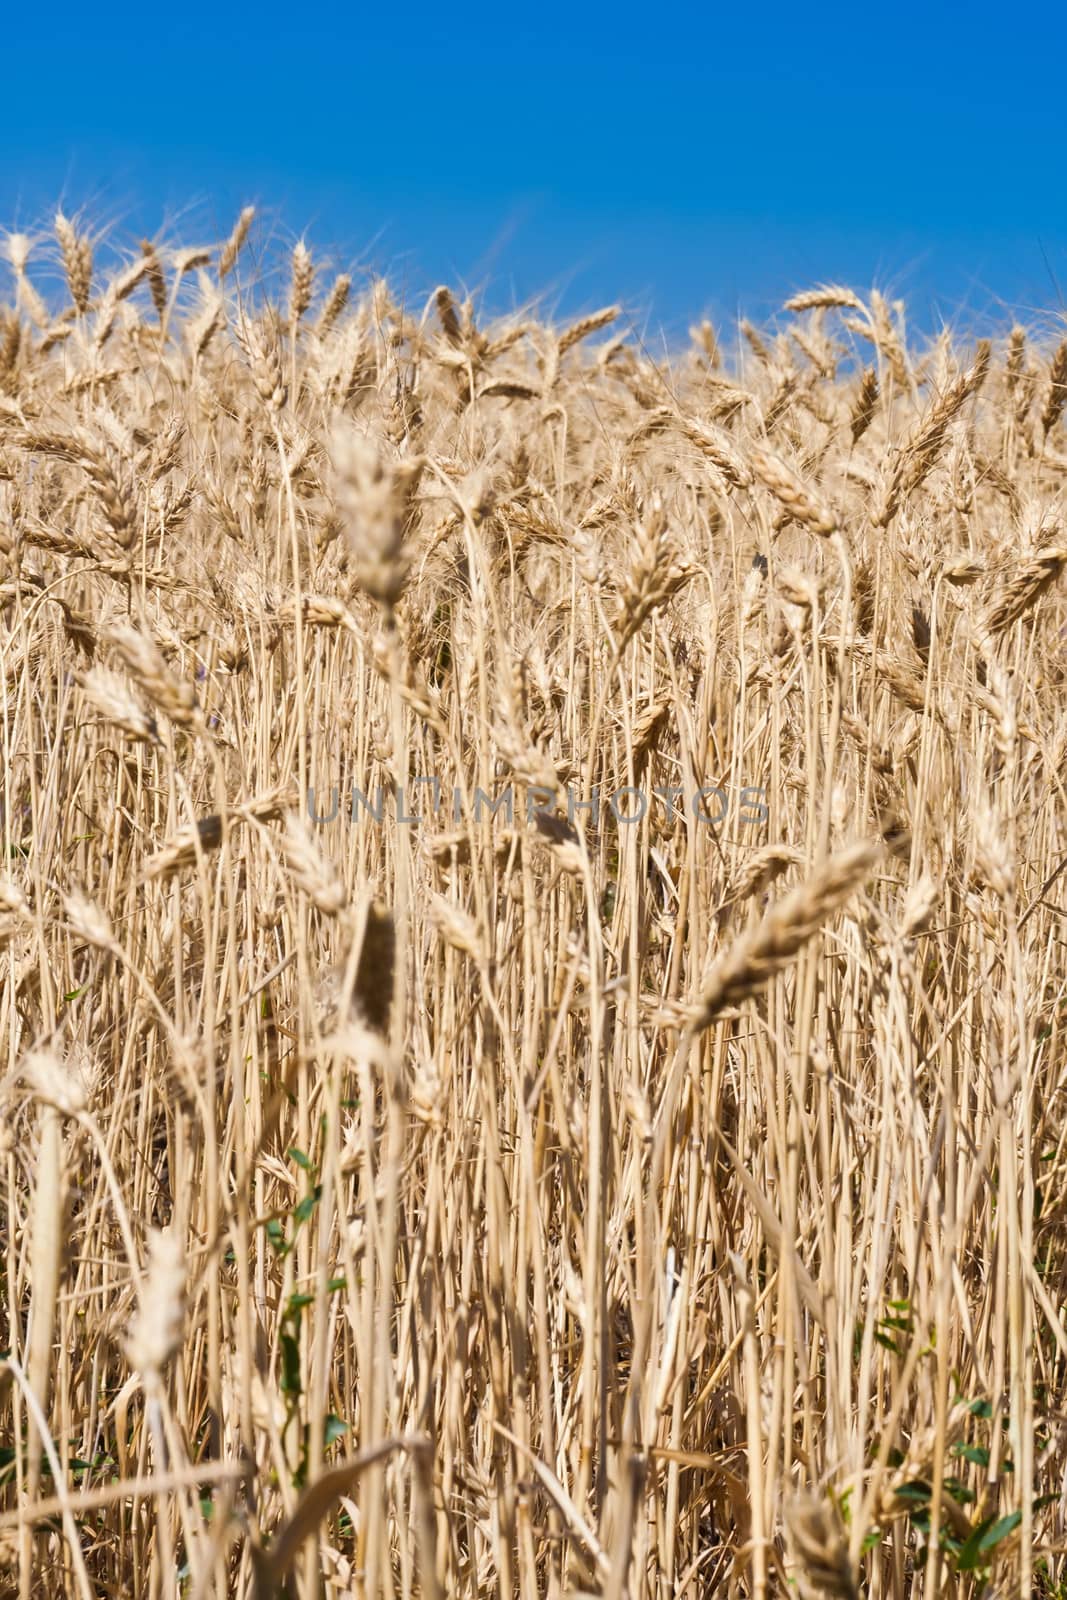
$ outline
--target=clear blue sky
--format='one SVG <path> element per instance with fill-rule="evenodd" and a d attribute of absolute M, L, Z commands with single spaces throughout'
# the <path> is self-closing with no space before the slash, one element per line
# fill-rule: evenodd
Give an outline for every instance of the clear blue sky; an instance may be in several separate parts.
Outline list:
<path fill-rule="evenodd" d="M 417 0 L 392 12 L 386 4 L 217 6 L 69 5 L 16 6 L 4 25 L 5 66 L 0 111 L 0 223 L 25 227 L 48 217 L 58 200 L 124 232 L 164 232 L 192 243 L 226 232 L 241 203 L 261 204 L 280 240 L 307 239 L 337 265 L 388 269 L 417 291 L 443 280 L 490 290 L 497 307 L 541 295 L 550 309 L 581 310 L 621 297 L 652 335 L 679 332 L 697 315 L 766 314 L 796 289 L 826 278 L 879 286 L 909 299 L 917 323 L 1056 308 L 1067 293 L 1067 5 L 903 1 L 894 6 L 793 3 L 617 6 L 474 0 L 453 8 Z"/>

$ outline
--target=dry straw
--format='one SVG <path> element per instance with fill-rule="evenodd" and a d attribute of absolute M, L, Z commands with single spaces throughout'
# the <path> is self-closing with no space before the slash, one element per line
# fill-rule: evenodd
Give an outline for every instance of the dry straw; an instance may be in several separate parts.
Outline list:
<path fill-rule="evenodd" d="M 990 346 L 910 335 L 901 303 L 833 283 L 797 295 L 774 329 L 695 327 L 689 347 L 652 356 L 613 307 L 549 325 L 532 309 L 497 320 L 443 285 L 420 314 L 385 282 L 330 275 L 313 245 L 256 236 L 250 207 L 221 245 L 125 242 L 63 217 L 45 237 L 2 236 L 9 289 L 0 316 L 0 1040 L 0 1204 L 9 1383 L 0 1388 L 0 1589 L 15 1594 L 258 1596 L 689 1596 L 1056 1596 L 1065 1585 L 1059 1508 L 1067 1455 L 1055 1388 L 1063 1360 L 1064 794 L 1067 664 L 1063 338 L 1020 327 Z"/>

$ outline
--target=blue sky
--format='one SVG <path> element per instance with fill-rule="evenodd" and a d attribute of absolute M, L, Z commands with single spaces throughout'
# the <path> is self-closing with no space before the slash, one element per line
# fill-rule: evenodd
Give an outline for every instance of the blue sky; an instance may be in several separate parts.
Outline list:
<path fill-rule="evenodd" d="M 872 10 L 831 2 L 814 11 L 790 3 L 629 7 L 559 3 L 372 6 L 149 7 L 19 6 L 6 21 L 4 92 L 0 105 L 0 224 L 32 227 L 60 201 L 125 235 L 149 232 L 197 243 L 226 232 L 240 204 L 257 202 L 278 242 L 301 235 L 338 267 L 384 269 L 416 293 L 442 280 L 482 291 L 498 309 L 539 297 L 549 311 L 581 311 L 621 297 L 650 338 L 678 335 L 697 316 L 768 315 L 794 290 L 828 278 L 904 296 L 918 325 L 1057 311 L 1067 293 L 1067 6 L 906 3 Z"/>

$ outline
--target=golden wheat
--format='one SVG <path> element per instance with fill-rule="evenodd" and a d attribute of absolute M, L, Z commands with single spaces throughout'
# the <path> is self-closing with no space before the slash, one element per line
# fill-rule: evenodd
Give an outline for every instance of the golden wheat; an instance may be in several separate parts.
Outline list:
<path fill-rule="evenodd" d="M 554 328 L 527 314 L 495 322 L 443 285 L 414 313 L 383 283 L 329 275 L 302 240 L 275 262 L 246 208 L 219 247 L 142 241 L 126 256 L 61 214 L 52 240 L 5 235 L 8 303 L 0 308 L 0 658 L 4 874 L 0 882 L 0 1346 L 0 1593 L 225 1597 L 726 1596 L 1062 1594 L 1067 1183 L 1064 1119 L 1067 641 L 1063 342 L 1018 327 L 993 342 L 910 341 L 901 304 L 832 284 L 793 297 L 776 329 L 694 327 L 690 350 L 653 362 L 616 305 Z"/>

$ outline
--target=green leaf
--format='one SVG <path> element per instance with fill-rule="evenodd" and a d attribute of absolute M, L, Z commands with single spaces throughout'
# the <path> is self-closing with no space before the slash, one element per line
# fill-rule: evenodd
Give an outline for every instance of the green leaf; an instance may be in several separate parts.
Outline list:
<path fill-rule="evenodd" d="M 982 1552 L 992 1549 L 1010 1535 L 1021 1522 L 1022 1518 L 1022 1510 L 1017 1510 L 1001 1518 L 990 1527 L 981 1538 L 978 1548 Z"/>
<path fill-rule="evenodd" d="M 282 1359 L 282 1375 L 280 1383 L 281 1391 L 286 1394 L 296 1396 L 302 1392 L 300 1369 L 300 1359 L 299 1342 L 293 1334 L 284 1331 L 280 1336 Z"/>
<path fill-rule="evenodd" d="M 972 1415 L 981 1419 L 988 1420 L 992 1418 L 993 1412 L 992 1403 L 988 1400 L 982 1399 L 978 1399 L 969 1403 L 967 1408 Z"/>
<path fill-rule="evenodd" d="M 993 1516 L 987 1517 L 975 1526 L 959 1554 L 957 1564 L 960 1571 L 970 1571 L 989 1564 L 984 1558 L 987 1552 L 1011 1532 L 1021 1519 L 1021 1512 L 1016 1512 L 998 1520 Z"/>
<path fill-rule="evenodd" d="M 288 1157 L 294 1161 L 304 1171 L 309 1172 L 313 1170 L 313 1165 L 308 1156 L 302 1151 L 296 1147 L 290 1147 L 287 1152 Z"/>
<path fill-rule="evenodd" d="M 326 1419 L 323 1438 L 325 1446 L 330 1446 L 348 1432 L 349 1424 L 335 1414 L 329 1413 Z"/>
<path fill-rule="evenodd" d="M 960 1480 L 954 1477 L 949 1477 L 943 1480 L 943 1486 L 946 1492 L 956 1501 L 961 1504 L 967 1504 L 975 1500 L 975 1492 Z"/>
<path fill-rule="evenodd" d="M 923 1504 L 929 1501 L 931 1494 L 931 1488 L 926 1482 L 916 1479 L 899 1486 L 896 1491 L 897 1498 L 914 1502 L 918 1504 Z"/>
<path fill-rule="evenodd" d="M 293 1212 L 294 1219 L 298 1224 L 302 1224 L 310 1218 L 321 1198 L 322 1186 L 317 1184 L 314 1189 L 298 1203 Z"/>
<path fill-rule="evenodd" d="M 990 1459 L 990 1453 L 987 1448 L 973 1445 L 960 1443 L 953 1447 L 953 1454 L 960 1457 L 977 1466 L 987 1469 Z"/>
<path fill-rule="evenodd" d="M 992 1522 L 993 1518 L 987 1518 L 977 1524 L 968 1537 L 957 1557 L 957 1566 L 960 1571 L 972 1571 L 980 1561 L 979 1542 L 982 1536 Z"/>

